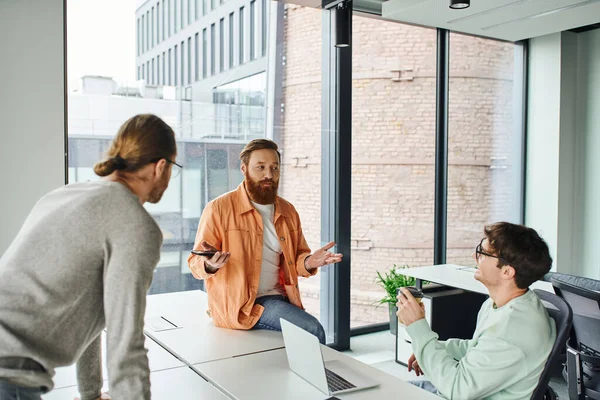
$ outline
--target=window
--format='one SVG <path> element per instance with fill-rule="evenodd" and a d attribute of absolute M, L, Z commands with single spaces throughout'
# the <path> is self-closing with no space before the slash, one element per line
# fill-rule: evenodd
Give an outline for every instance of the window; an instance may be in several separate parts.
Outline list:
<path fill-rule="evenodd" d="M 157 67 L 156 65 L 157 71 L 156 84 L 159 85 L 160 85 L 164 82 L 161 82 L 161 65 L 160 60 L 161 62 L 161 56 L 159 55 L 157 55 Z"/>
<path fill-rule="evenodd" d="M 194 20 L 198 20 L 199 16 L 199 6 L 198 2 L 203 0 L 194 0 Z"/>
<path fill-rule="evenodd" d="M 202 1 L 202 14 L 204 17 L 208 11 L 208 0 L 199 0 Z"/>
<path fill-rule="evenodd" d="M 174 75 L 174 83 L 173 81 L 174 86 L 179 86 L 178 75 L 178 48 L 176 44 L 174 47 L 174 69 L 173 67 Z"/>
<path fill-rule="evenodd" d="M 172 52 L 170 48 L 168 51 L 168 85 L 171 86 L 173 85 L 172 78 L 172 73 L 171 69 L 172 63 Z"/>
<path fill-rule="evenodd" d="M 521 91 L 514 85 L 516 74 L 522 73 L 514 61 L 520 45 L 455 33 L 450 33 L 449 117 L 448 136 L 448 200 L 447 263 L 473 266 L 472 249 L 482 239 L 484 225 L 500 221 L 522 223 L 522 203 L 521 186 L 523 182 L 522 149 L 523 135 L 519 124 L 515 124 L 519 117 L 514 110 L 515 96 L 522 96 Z"/>
<path fill-rule="evenodd" d="M 172 34 L 173 33 L 171 21 L 172 21 L 171 16 L 171 1 L 173 0 L 168 0 L 167 12 L 167 16 L 168 34 L 169 38 Z"/>
<path fill-rule="evenodd" d="M 147 11 L 146 16 L 146 48 L 145 48 L 147 52 L 151 47 L 150 24 L 151 25 L 152 24 L 150 18 L 150 11 Z"/>
<path fill-rule="evenodd" d="M 180 0 L 180 27 L 182 30 L 185 26 L 185 19 L 184 4 L 184 0 Z"/>
<path fill-rule="evenodd" d="M 143 54 L 145 51 L 145 36 L 144 38 L 145 30 L 145 17 L 143 14 L 141 20 L 142 21 L 141 26 L 140 40 L 141 42 L 141 53 Z"/>
<path fill-rule="evenodd" d="M 225 50 L 224 47 L 225 40 L 224 33 L 224 18 L 221 18 L 219 24 L 219 71 L 222 72 L 224 71 L 225 62 L 224 61 Z"/>
<path fill-rule="evenodd" d="M 214 0 L 210 0 L 211 10 L 214 10 L 215 8 L 215 2 Z"/>
<path fill-rule="evenodd" d="M 389 321 L 388 304 L 379 305 L 378 301 L 384 297 L 385 291 L 374 283 L 378 272 L 383 274 L 392 267 L 433 265 L 435 153 L 436 30 L 358 16 L 353 17 L 353 48 L 352 123 L 352 182 L 351 313 L 351 327 L 355 328 Z M 404 79 L 390 79 L 390 70 L 401 69 L 393 73 Z M 395 40 L 401 38 L 414 38 L 410 40 Z"/>
<path fill-rule="evenodd" d="M 154 31 L 155 25 L 155 16 L 154 7 L 152 7 L 151 10 L 151 19 L 150 23 L 151 27 L 151 36 L 150 43 L 152 49 L 155 45 L 155 29 Z"/>
<path fill-rule="evenodd" d="M 166 76 L 166 68 L 165 52 L 163 52 L 162 55 L 162 85 L 167 85 Z"/>
<path fill-rule="evenodd" d="M 194 81 L 198 81 L 200 77 L 199 70 L 199 35 L 200 34 L 196 33 L 194 39 Z"/>
<path fill-rule="evenodd" d="M 161 17 L 160 8 L 160 2 L 157 2 L 156 7 L 156 44 L 160 43 L 161 39 L 161 26 L 160 19 L 161 21 L 160 15 Z"/>
<path fill-rule="evenodd" d="M 202 54 L 202 66 L 203 64 L 202 74 L 203 78 L 207 78 L 207 30 L 205 27 L 203 30 L 203 42 L 202 47 L 203 45 Z"/>
<path fill-rule="evenodd" d="M 180 45 L 181 58 L 180 63 L 181 75 L 180 73 L 181 78 L 180 85 L 183 86 L 186 84 L 185 65 L 186 65 L 184 61 L 185 47 L 184 48 L 185 43 L 183 40 Z"/>
<path fill-rule="evenodd" d="M 192 80 L 192 70 L 191 59 L 192 61 L 191 52 L 191 37 L 189 37 L 187 41 L 187 73 L 188 71 L 187 78 L 187 85 L 191 84 Z"/>
<path fill-rule="evenodd" d="M 178 15 L 178 6 L 177 8 L 178 1 L 183 1 L 181 0 L 173 0 L 173 5 L 174 9 L 173 9 L 174 29 L 174 33 L 177 33 L 179 30 L 180 26 L 178 23 L 179 21 L 177 17 Z"/>
<path fill-rule="evenodd" d="M 153 85 L 156 83 L 155 80 L 155 60 L 156 59 L 152 58 L 151 63 L 151 73 L 149 81 L 149 83 Z"/>
<path fill-rule="evenodd" d="M 263 57 L 266 55 L 267 43 L 267 23 L 268 9 L 267 0 L 261 0 L 262 5 L 261 22 L 261 53 Z"/>
<path fill-rule="evenodd" d="M 250 1 L 250 60 L 254 60 L 255 58 L 255 51 L 256 31 L 255 33 L 256 27 L 255 21 L 256 13 L 255 4 L 256 4 L 255 0 Z"/>
<path fill-rule="evenodd" d="M 137 68 L 137 78 L 138 80 L 142 79 L 141 73 L 141 69 L 139 65 Z"/>
<path fill-rule="evenodd" d="M 229 41 L 228 39 L 229 45 L 229 68 L 232 68 L 234 65 L 234 13 L 230 13 L 229 16 Z"/>
<path fill-rule="evenodd" d="M 244 7 L 241 7 L 239 11 L 239 53 L 238 57 L 239 57 L 238 61 L 239 65 L 243 64 L 244 62 Z"/>
<path fill-rule="evenodd" d="M 187 5 L 187 11 L 188 19 L 187 23 L 189 26 L 192 22 L 192 15 L 193 17 L 191 6 L 191 0 L 188 0 Z"/>
<path fill-rule="evenodd" d="M 166 27 L 165 20 L 166 15 L 165 10 L 165 6 L 166 0 L 162 0 L 162 18 L 161 16 L 162 22 L 162 40 L 164 41 L 166 38 L 166 34 L 165 25 Z"/>
<path fill-rule="evenodd" d="M 136 29 L 137 36 L 136 41 L 137 51 L 137 55 L 140 56 L 141 52 L 141 47 L 140 43 L 141 39 L 141 22 L 139 18 L 138 18 L 136 22 L 137 26 L 137 31 Z"/>
<path fill-rule="evenodd" d="M 210 31 L 210 51 L 211 57 L 210 55 L 211 60 L 211 64 L 210 68 L 211 76 L 215 74 L 215 24 L 211 24 Z"/>

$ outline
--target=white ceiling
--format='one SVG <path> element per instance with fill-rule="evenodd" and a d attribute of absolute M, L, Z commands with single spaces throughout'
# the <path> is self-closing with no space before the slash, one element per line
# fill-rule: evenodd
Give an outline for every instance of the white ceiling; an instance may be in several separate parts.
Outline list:
<path fill-rule="evenodd" d="M 388 0 L 382 4 L 382 18 L 431 27 L 438 27 L 460 32 L 512 41 L 525 39 L 599 23 L 600 19 L 600 0 L 471 0 L 471 5 L 468 9 L 456 10 L 449 8 L 449 0 Z"/>

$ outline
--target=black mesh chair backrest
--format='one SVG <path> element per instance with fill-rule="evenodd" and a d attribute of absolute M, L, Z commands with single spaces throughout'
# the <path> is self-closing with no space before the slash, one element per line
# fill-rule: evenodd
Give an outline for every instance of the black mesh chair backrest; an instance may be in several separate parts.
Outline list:
<path fill-rule="evenodd" d="M 600 281 L 587 278 L 578 277 L 564 274 L 554 274 L 551 281 L 558 295 L 564 299 L 571 307 L 573 311 L 573 329 L 576 341 L 581 351 L 600 354 Z"/>
<path fill-rule="evenodd" d="M 534 291 L 538 297 L 544 304 L 550 317 L 555 321 L 557 337 L 540 378 L 538 385 L 532 395 L 531 400 L 543 400 L 552 374 L 553 367 L 558 361 L 561 354 L 564 350 L 571 330 L 573 314 L 570 306 L 562 299 L 558 296 L 543 290 L 535 289 Z"/>

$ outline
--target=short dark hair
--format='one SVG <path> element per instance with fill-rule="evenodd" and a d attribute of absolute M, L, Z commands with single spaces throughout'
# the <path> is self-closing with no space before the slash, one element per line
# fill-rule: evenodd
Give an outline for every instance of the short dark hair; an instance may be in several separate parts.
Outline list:
<path fill-rule="evenodd" d="M 270 140 L 266 139 L 254 139 L 245 145 L 240 154 L 240 159 L 243 164 L 248 165 L 248 163 L 250 156 L 253 151 L 265 149 L 275 150 L 277 152 L 279 160 L 281 160 L 281 155 L 278 149 L 278 145 L 274 142 Z"/>
<path fill-rule="evenodd" d="M 547 244 L 538 234 L 534 229 L 521 225 L 514 224 L 506 222 L 500 222 L 485 226 L 484 232 L 489 244 L 490 250 L 503 259 L 498 261 L 499 268 L 505 265 L 509 265 L 513 267 L 515 271 L 515 282 L 518 288 L 525 289 L 529 287 L 532 283 L 540 279 L 551 270 L 552 261 Z"/>

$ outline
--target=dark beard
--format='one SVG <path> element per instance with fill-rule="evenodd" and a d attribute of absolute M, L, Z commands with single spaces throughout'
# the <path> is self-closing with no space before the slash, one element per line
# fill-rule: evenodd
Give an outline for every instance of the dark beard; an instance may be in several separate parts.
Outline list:
<path fill-rule="evenodd" d="M 246 174 L 245 177 L 245 183 L 246 189 L 252 201 L 256 203 L 264 205 L 269 204 L 274 204 L 277 196 L 278 188 L 278 183 L 272 180 L 268 180 L 256 181 L 254 180 Z M 265 182 L 271 182 L 273 186 L 267 187 L 261 187 L 261 184 Z"/>
<path fill-rule="evenodd" d="M 158 203 L 161 199 L 168 186 L 169 181 L 168 177 L 164 172 L 163 175 L 161 179 L 154 188 L 153 188 L 148 197 L 148 202 L 154 204 Z"/>

